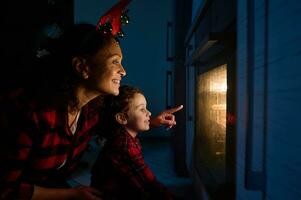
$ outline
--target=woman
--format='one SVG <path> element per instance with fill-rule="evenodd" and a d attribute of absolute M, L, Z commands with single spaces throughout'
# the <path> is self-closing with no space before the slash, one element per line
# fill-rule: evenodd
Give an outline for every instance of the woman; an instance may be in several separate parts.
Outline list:
<path fill-rule="evenodd" d="M 98 111 L 101 105 L 101 98 L 107 95 L 118 95 L 120 83 L 126 72 L 121 63 L 122 59 L 122 50 L 112 35 L 96 32 L 94 26 L 85 24 L 77 25 L 63 36 L 59 46 L 53 51 L 57 57 L 49 66 L 49 70 L 45 74 L 50 77 L 51 82 L 47 81 L 43 90 L 39 89 L 29 95 L 24 95 L 22 91 L 15 93 L 6 101 L 5 108 L 11 107 L 5 111 L 5 115 L 1 116 L 1 124 L 4 144 L 1 144 L 0 189 L 0 199 L 87 199 L 100 199 L 100 192 L 88 186 L 69 188 L 65 181 L 75 168 L 100 120 Z M 151 120 L 151 126 L 165 125 L 171 128 L 175 123 L 175 119 L 172 113 L 181 110 L 182 106 L 163 112 Z"/>

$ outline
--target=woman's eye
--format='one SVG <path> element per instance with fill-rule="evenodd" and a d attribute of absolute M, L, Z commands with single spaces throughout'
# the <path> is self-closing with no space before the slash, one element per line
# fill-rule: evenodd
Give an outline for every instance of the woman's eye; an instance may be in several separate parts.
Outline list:
<path fill-rule="evenodd" d="M 119 64 L 119 61 L 118 60 L 114 60 L 113 63 L 114 64 Z"/>

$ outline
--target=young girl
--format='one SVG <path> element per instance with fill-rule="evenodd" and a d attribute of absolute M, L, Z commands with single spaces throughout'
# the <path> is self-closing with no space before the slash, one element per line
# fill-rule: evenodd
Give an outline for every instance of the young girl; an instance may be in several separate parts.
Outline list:
<path fill-rule="evenodd" d="M 145 97 L 139 89 L 128 86 L 121 86 L 119 95 L 117 96 L 108 97 L 104 114 L 106 116 L 105 121 L 105 128 L 104 130 L 108 136 L 108 139 L 104 147 L 99 155 L 95 164 L 92 170 L 91 186 L 100 190 L 104 195 L 104 199 L 172 199 L 171 195 L 162 184 L 158 182 L 150 169 L 145 163 L 142 154 L 141 146 L 137 137 L 138 132 L 149 130 L 149 123 L 151 114 L 147 109 L 147 103 Z"/>

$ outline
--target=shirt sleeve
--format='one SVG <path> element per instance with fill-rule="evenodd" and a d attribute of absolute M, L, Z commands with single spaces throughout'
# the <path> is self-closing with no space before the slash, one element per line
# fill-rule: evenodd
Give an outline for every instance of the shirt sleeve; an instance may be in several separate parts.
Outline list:
<path fill-rule="evenodd" d="M 25 132 L 24 125 L 25 121 L 26 126 L 31 125 L 26 123 L 28 121 L 26 120 L 21 123 L 16 116 L 13 124 L 8 124 L 13 122 L 1 121 L 2 137 L 1 145 L 0 158 L 1 162 L 0 169 L 0 199 L 2 200 L 21 199 L 19 200 L 31 199 L 33 192 L 33 185 L 29 183 L 25 182 L 21 180 L 22 173 L 27 162 L 28 162 L 33 143 L 33 140 L 29 133 Z M 4 127 L 2 123 L 6 123 Z"/>
<path fill-rule="evenodd" d="M 130 182 L 130 184 L 134 186 L 139 191 L 148 199 L 154 199 L 152 198 L 161 199 L 172 199 L 171 195 L 163 184 L 157 181 L 154 175 L 149 167 L 145 163 L 140 149 L 135 145 L 129 142 L 127 146 L 111 153 L 111 159 L 114 165 L 118 171 L 122 174 L 126 176 Z"/>

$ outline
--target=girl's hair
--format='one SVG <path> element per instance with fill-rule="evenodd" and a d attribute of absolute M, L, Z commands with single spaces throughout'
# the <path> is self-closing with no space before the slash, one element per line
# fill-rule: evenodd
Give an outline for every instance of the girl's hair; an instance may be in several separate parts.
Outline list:
<path fill-rule="evenodd" d="M 141 90 L 138 88 L 126 85 L 124 85 L 119 88 L 119 95 L 117 96 L 113 96 L 113 95 L 105 97 L 104 103 L 104 107 L 103 107 L 101 112 L 102 124 L 102 131 L 101 131 L 104 136 L 107 137 L 113 136 L 115 132 L 121 129 L 122 129 L 121 125 L 116 121 L 115 116 L 117 113 L 123 112 L 127 112 L 129 108 L 129 104 L 134 97 L 135 94 L 143 94 Z"/>
<path fill-rule="evenodd" d="M 72 58 L 79 56 L 85 58 L 92 57 L 101 50 L 107 49 L 116 39 L 110 34 L 105 35 L 97 32 L 94 25 L 86 24 L 77 24 L 72 27 L 63 34 L 60 38 L 55 41 L 51 41 L 48 48 L 50 55 L 42 59 L 38 62 L 37 69 L 40 75 L 38 94 L 42 97 L 46 97 L 46 102 L 50 97 L 54 97 L 55 101 L 61 104 L 70 104 L 75 107 L 78 103 L 78 101 L 75 95 L 75 89 L 82 80 L 82 77 L 77 74 L 74 67 L 72 65 Z M 43 87 L 43 91 L 39 90 Z"/>

